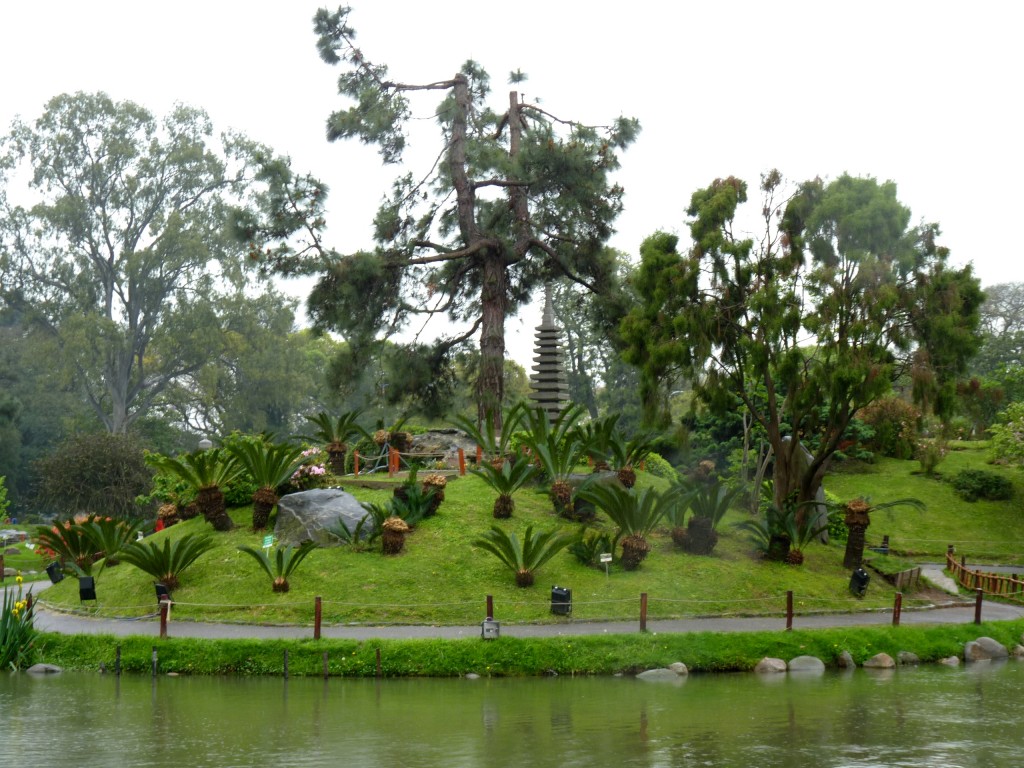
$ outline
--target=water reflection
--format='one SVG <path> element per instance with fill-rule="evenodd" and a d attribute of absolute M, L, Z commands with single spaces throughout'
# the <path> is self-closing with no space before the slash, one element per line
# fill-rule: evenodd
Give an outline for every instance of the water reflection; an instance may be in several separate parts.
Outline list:
<path fill-rule="evenodd" d="M 371 766 L 671 766 L 1012 766 L 1022 745 L 1012 705 L 1024 680 L 1024 665 L 1013 663 L 952 669 L 934 666 L 900 669 L 886 676 L 862 670 L 813 676 L 693 675 L 683 686 L 620 679 L 462 680 L 361 680 L 114 677 L 74 673 L 37 679 L 23 674 L 0 675 L 0 723 L 6 743 L 0 766 L 69 762 L 83 768 L 129 764 L 141 766 Z"/>

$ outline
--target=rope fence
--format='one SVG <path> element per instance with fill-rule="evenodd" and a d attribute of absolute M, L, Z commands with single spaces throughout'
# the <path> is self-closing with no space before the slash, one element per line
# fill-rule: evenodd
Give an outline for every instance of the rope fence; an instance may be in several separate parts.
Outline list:
<path fill-rule="evenodd" d="M 793 591 L 760 597 L 716 600 L 679 598 L 652 598 L 644 592 L 636 598 L 594 599 L 574 600 L 571 590 L 553 586 L 550 600 L 509 601 L 500 605 L 505 616 L 515 614 L 510 623 L 530 623 L 548 612 L 569 620 L 576 609 L 600 606 L 634 604 L 639 609 L 632 614 L 639 622 L 639 631 L 646 631 L 651 605 L 673 606 L 716 606 L 720 609 L 712 613 L 697 611 L 680 616 L 678 610 L 670 610 L 667 616 L 655 617 L 660 621 L 716 617 L 784 617 L 786 630 L 792 630 L 795 617 L 822 614 L 820 610 L 796 610 L 815 604 L 834 604 L 826 598 L 805 597 L 795 601 Z M 485 600 L 422 604 L 353 603 L 315 598 L 312 613 L 313 639 L 321 639 L 324 604 L 366 612 L 369 608 L 378 611 L 380 621 L 347 622 L 351 626 L 370 626 L 388 623 L 390 611 L 429 607 L 465 608 L 471 625 L 484 607 L 482 629 L 489 622 L 498 625 L 494 597 L 486 594 Z M 160 599 L 158 611 L 154 612 L 151 604 L 143 606 L 102 606 L 103 611 L 139 611 L 141 615 L 104 617 L 116 621 L 135 621 L 160 617 L 160 638 L 167 638 L 171 607 L 193 609 L 188 621 L 203 621 L 202 612 L 206 610 L 237 610 L 248 615 L 263 608 L 291 607 L 308 617 L 308 604 L 303 602 L 251 604 L 199 603 L 173 601 L 165 596 Z M 1024 583 L 1014 575 L 1009 577 L 968 570 L 952 553 L 947 553 L 947 565 L 962 585 L 976 592 L 975 623 L 980 623 L 983 595 L 1024 599 Z M 892 624 L 898 627 L 903 605 L 903 593 L 896 591 L 892 610 Z M 623 621 L 621 612 L 610 618 L 607 612 L 596 612 L 581 621 Z M 247 622 L 226 620 L 221 616 L 211 616 L 207 621 L 236 624 Z M 300 620 L 287 626 L 300 627 L 310 626 L 309 620 Z M 66 610 L 41 600 L 36 601 L 53 610 Z M 85 613 L 99 617 L 98 608 Z M 740 609 L 736 611 L 721 610 L 726 606 Z M 392 622 L 397 626 L 415 622 Z M 453 621 L 450 626 L 464 626 Z M 765 610 L 753 610 L 759 606 Z"/>

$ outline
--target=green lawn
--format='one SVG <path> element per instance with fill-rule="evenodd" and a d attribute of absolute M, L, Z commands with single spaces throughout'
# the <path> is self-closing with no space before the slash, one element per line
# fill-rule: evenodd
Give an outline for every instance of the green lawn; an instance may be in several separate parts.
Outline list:
<path fill-rule="evenodd" d="M 925 503 L 927 510 L 923 514 L 907 507 L 877 514 L 868 530 L 868 543 L 877 544 L 887 534 L 893 550 L 923 559 L 942 559 L 948 544 L 954 544 L 958 555 L 965 555 L 969 562 L 1001 562 L 1009 564 L 1024 563 L 1024 516 L 1021 501 L 1024 497 L 1024 473 L 1018 468 L 987 464 L 988 454 L 984 444 L 958 443 L 940 465 L 935 477 L 929 478 L 921 474 L 918 462 L 880 459 L 874 464 L 857 466 L 855 472 L 845 471 L 841 467 L 826 478 L 825 486 L 828 491 L 844 500 L 864 495 L 877 503 L 911 496 Z M 1015 499 L 1007 502 L 982 501 L 968 502 L 960 498 L 946 480 L 962 469 L 982 469 L 1003 475 L 1011 480 L 1015 488 Z"/>
<path fill-rule="evenodd" d="M 688 555 L 674 548 L 666 528 L 652 536 L 652 552 L 637 571 L 626 572 L 613 565 L 610 573 L 581 565 L 568 553 L 559 554 L 539 571 L 535 587 L 516 588 L 511 574 L 492 556 L 473 547 L 470 542 L 491 525 L 492 492 L 475 476 L 450 481 L 440 513 L 420 524 L 408 538 L 405 553 L 392 557 L 340 547 L 314 551 L 293 576 L 289 594 L 275 594 L 252 558 L 236 550 L 239 543 L 259 547 L 262 538 L 247 530 L 251 512 L 243 507 L 231 513 L 239 527 L 231 533 L 214 534 L 219 545 L 185 573 L 174 600 L 173 619 L 311 624 L 315 597 L 322 596 L 324 622 L 476 624 L 484 617 L 486 595 L 494 595 L 495 618 L 509 622 L 561 621 L 550 613 L 550 586 L 557 585 L 573 589 L 573 620 L 638 619 L 640 593 L 648 593 L 650 618 L 702 615 L 781 615 L 784 611 L 786 590 L 793 590 L 797 613 L 891 608 L 894 591 L 877 575 L 863 600 L 848 595 L 849 572 L 842 567 L 843 543 L 808 548 L 803 567 L 760 561 L 743 535 L 730 527 L 748 514 L 734 509 L 720 527 L 720 543 L 711 557 Z M 949 542 L 970 557 L 975 552 L 1010 562 L 1020 562 L 1024 528 L 1017 502 L 961 502 L 947 484 L 915 474 L 917 463 L 883 460 L 859 473 L 842 472 L 830 475 L 825 486 L 842 499 L 863 494 L 878 502 L 911 495 L 927 502 L 927 512 L 901 511 L 880 514 L 868 531 L 870 544 L 889 533 L 894 549 L 940 559 Z M 106 615 L 137 616 L 157 609 L 151 579 L 129 565 L 104 570 L 97 578 L 98 603 L 85 608 Z M 528 488 L 516 495 L 516 515 L 501 525 L 521 533 L 526 526 L 574 528 L 553 516 L 546 494 Z M 79 609 L 75 581 L 69 578 L 43 595 L 47 603 Z M 982 451 L 957 451 L 939 467 L 944 472 L 985 463 Z M 177 536 L 210 528 L 200 518 L 178 525 L 156 536 Z M 360 500 L 386 501 L 389 491 L 352 488 Z M 642 474 L 641 483 L 665 483 Z M 1019 480 L 1017 470 L 998 469 Z M 907 595 L 904 605 L 914 605 L 914 595 Z"/>

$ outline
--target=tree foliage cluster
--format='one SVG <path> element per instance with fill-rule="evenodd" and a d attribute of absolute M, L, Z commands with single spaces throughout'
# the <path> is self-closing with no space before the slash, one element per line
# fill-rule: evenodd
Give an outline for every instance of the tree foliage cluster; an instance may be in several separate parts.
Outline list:
<path fill-rule="evenodd" d="M 970 268 L 952 269 L 935 224 L 910 225 L 910 211 L 897 200 L 895 184 L 844 175 L 829 183 L 812 179 L 788 194 L 781 175 L 776 170 L 763 176 L 759 235 L 739 238 L 735 218 L 747 198 L 747 183 L 730 176 L 694 193 L 688 210 L 692 245 L 680 252 L 678 236 L 660 232 L 645 240 L 633 286 L 641 300 L 621 322 L 625 358 L 640 368 L 645 402 L 656 405 L 662 383 L 680 374 L 693 381 L 696 394 L 716 412 L 735 408 L 737 398 L 763 430 L 774 454 L 775 502 L 781 509 L 788 498 L 803 502 L 811 500 L 856 413 L 889 392 L 895 380 L 910 374 L 916 400 L 939 413 L 949 412 L 955 400 L 955 386 L 977 344 L 978 312 L 983 296 Z M 811 459 L 805 463 L 799 452 L 816 437 Z"/>

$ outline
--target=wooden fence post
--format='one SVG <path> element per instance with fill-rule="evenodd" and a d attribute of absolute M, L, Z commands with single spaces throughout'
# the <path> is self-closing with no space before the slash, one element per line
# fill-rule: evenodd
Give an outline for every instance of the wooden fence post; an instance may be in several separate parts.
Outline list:
<path fill-rule="evenodd" d="M 788 590 L 786 594 L 786 631 L 791 631 L 793 627 L 793 590 Z"/>
<path fill-rule="evenodd" d="M 167 630 L 169 610 L 170 601 L 165 599 L 160 601 L 160 639 L 167 639 Z"/>
<path fill-rule="evenodd" d="M 321 639 L 322 607 L 322 596 L 316 596 L 315 599 L 314 626 L 314 640 L 318 640 Z"/>
<path fill-rule="evenodd" d="M 647 618 L 648 596 L 646 592 L 640 594 L 640 631 L 645 632 L 647 628 Z"/>
<path fill-rule="evenodd" d="M 977 625 L 982 623 L 982 614 L 983 592 L 982 588 L 976 588 L 976 594 L 975 617 L 974 623 Z"/>
<path fill-rule="evenodd" d="M 460 447 L 458 450 L 458 462 L 459 472 L 460 476 L 464 476 L 466 472 L 465 454 L 464 449 Z"/>
<path fill-rule="evenodd" d="M 902 592 L 896 592 L 895 596 L 892 622 L 893 626 L 899 626 L 900 622 L 902 603 Z"/>
<path fill-rule="evenodd" d="M 494 619 L 494 611 L 493 596 L 489 594 L 486 597 L 486 619 Z"/>

